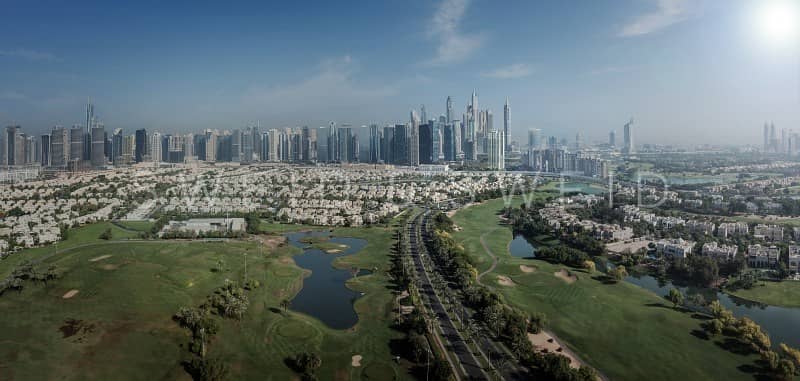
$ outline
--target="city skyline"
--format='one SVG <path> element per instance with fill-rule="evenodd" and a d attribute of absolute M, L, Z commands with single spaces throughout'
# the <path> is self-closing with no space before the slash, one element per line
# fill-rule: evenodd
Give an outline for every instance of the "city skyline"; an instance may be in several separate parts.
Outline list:
<path fill-rule="evenodd" d="M 334 7 L 324 4 L 304 10 L 291 5 L 240 5 L 223 13 L 213 5 L 200 4 L 192 8 L 166 7 L 156 16 L 134 6 L 124 14 L 100 4 L 68 7 L 36 2 L 15 5 L 4 29 L 10 37 L 0 41 L 0 122 L 40 134 L 57 124 L 69 126 L 83 122 L 79 111 L 88 94 L 104 107 L 100 115 L 109 129 L 177 131 L 242 128 L 257 121 L 270 128 L 290 126 L 325 126 L 331 120 L 354 125 L 389 124 L 405 120 L 408 110 L 426 104 L 429 117 L 447 113 L 441 98 L 451 95 L 456 113 L 470 103 L 471 90 L 479 89 L 483 107 L 500 116 L 507 96 L 515 106 L 509 140 L 524 141 L 528 128 L 539 128 L 567 138 L 580 131 L 587 141 L 603 141 L 631 115 L 637 120 L 637 142 L 679 143 L 684 140 L 726 144 L 752 143 L 761 137 L 758 127 L 769 120 L 779 128 L 800 129 L 797 44 L 767 40 L 758 29 L 754 2 L 619 1 L 588 4 L 579 12 L 558 3 L 521 3 L 500 7 L 485 1 L 450 0 L 434 3 L 421 2 Z M 49 26 L 20 35 L 18 31 L 33 23 Z M 293 22 L 302 23 L 301 34 L 289 35 Z M 282 16 L 280 22 L 263 22 L 275 14 Z M 73 21 L 90 18 L 95 22 L 84 25 Z M 342 28 L 350 22 L 364 28 Z M 385 24 L 387 17 L 401 22 Z M 704 39 L 692 38 L 701 31 Z"/>

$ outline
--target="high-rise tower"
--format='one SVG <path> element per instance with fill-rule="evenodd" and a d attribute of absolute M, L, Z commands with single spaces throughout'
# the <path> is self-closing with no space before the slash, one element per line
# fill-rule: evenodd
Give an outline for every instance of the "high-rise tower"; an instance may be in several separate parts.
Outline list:
<path fill-rule="evenodd" d="M 633 134 L 633 119 L 631 118 L 629 122 L 624 125 L 624 148 L 623 152 L 626 154 L 631 154 L 635 153 L 634 139 Z"/>
<path fill-rule="evenodd" d="M 454 113 L 452 100 L 450 96 L 447 97 L 446 106 L 446 123 L 449 124 L 454 123 L 455 119 L 454 118 Z"/>
<path fill-rule="evenodd" d="M 506 96 L 506 101 L 504 107 L 504 130 L 505 150 L 510 152 L 509 139 L 509 131 L 510 113 L 510 109 L 509 100 Z"/>

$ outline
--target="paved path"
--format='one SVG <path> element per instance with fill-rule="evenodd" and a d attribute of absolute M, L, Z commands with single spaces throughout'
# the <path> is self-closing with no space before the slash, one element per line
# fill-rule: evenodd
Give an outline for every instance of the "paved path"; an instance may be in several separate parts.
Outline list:
<path fill-rule="evenodd" d="M 487 232 L 486 232 L 480 236 L 480 242 L 485 252 L 491 257 L 492 261 L 490 268 L 483 272 L 478 275 L 477 280 L 478 284 L 484 285 L 481 280 L 483 276 L 491 272 L 496 268 L 498 261 L 497 256 L 492 253 L 485 241 L 485 236 L 498 230 L 500 228 L 495 228 Z"/>

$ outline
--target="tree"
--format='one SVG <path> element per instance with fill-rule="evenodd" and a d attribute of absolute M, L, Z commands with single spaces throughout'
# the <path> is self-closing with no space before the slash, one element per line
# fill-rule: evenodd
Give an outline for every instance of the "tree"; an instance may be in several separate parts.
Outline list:
<path fill-rule="evenodd" d="M 800 367 L 800 350 L 791 347 L 781 342 L 780 347 L 781 351 L 784 357 L 792 361 L 796 368 Z"/>
<path fill-rule="evenodd" d="M 717 335 L 721 333 L 724 326 L 722 322 L 718 319 L 713 319 L 707 323 L 706 326 L 707 331 L 712 335 Z"/>
<path fill-rule="evenodd" d="M 777 379 L 784 381 L 789 381 L 793 379 L 797 368 L 793 362 L 787 359 L 783 359 L 779 361 L 777 368 L 774 373 Z"/>
<path fill-rule="evenodd" d="M 111 228 L 107 228 L 100 234 L 99 238 L 103 240 L 110 240 L 112 237 L 112 232 Z"/>
<path fill-rule="evenodd" d="M 690 295 L 687 297 L 688 304 L 689 303 L 697 308 L 700 308 L 705 306 L 707 302 L 706 301 L 702 294 L 699 293 L 695 293 Z"/>
<path fill-rule="evenodd" d="M 427 362 L 428 356 L 430 355 L 430 351 L 428 342 L 425 336 L 423 335 L 412 333 L 409 337 L 408 341 L 409 341 L 411 352 L 410 351 L 411 358 L 414 362 L 419 363 Z"/>
<path fill-rule="evenodd" d="M 291 305 L 291 301 L 288 299 L 284 299 L 280 302 L 280 306 L 284 311 L 285 314 Z"/>
<path fill-rule="evenodd" d="M 289 362 L 294 370 L 302 374 L 307 378 L 314 379 L 314 372 L 321 366 L 322 362 L 321 358 L 316 353 L 310 352 L 301 352 L 292 357 Z"/>
<path fill-rule="evenodd" d="M 220 381 L 226 378 L 228 371 L 227 365 L 218 359 L 205 359 L 198 357 L 194 357 L 190 362 L 185 365 L 187 372 L 191 374 L 193 379 L 199 381 Z"/>
<path fill-rule="evenodd" d="M 441 381 L 447 381 L 451 379 L 452 375 L 452 371 L 450 367 L 448 362 L 442 359 L 436 359 L 431 365 L 430 372 L 430 376 L 432 380 Z"/>
<path fill-rule="evenodd" d="M 609 271 L 609 276 L 616 282 L 622 281 L 624 278 L 628 276 L 628 273 L 625 267 L 626 266 L 619 265 L 610 270 Z"/>
<path fill-rule="evenodd" d="M 583 264 L 583 268 L 587 270 L 587 272 L 592 273 L 596 270 L 596 265 L 594 261 L 590 260 L 586 260 Z"/>
<path fill-rule="evenodd" d="M 680 290 L 676 288 L 671 288 L 673 289 L 670 289 L 669 293 L 666 297 L 669 301 L 673 303 L 673 308 L 676 309 L 678 305 L 682 304 L 684 299 L 684 297 Z"/>

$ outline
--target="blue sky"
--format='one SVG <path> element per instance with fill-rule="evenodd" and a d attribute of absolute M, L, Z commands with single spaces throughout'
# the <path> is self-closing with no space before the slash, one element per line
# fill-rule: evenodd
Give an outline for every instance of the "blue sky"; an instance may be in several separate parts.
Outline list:
<path fill-rule="evenodd" d="M 40 133 L 56 124 L 69 125 L 81 122 L 87 95 L 92 97 L 97 113 L 108 128 L 142 128 L 172 132 L 209 128 L 234 129 L 259 120 L 262 127 L 319 126 L 330 120 L 357 125 L 406 121 L 410 110 L 425 104 L 429 115 L 443 114 L 446 96 L 452 95 L 460 114 L 474 88 L 478 91 L 480 107 L 493 109 L 498 127 L 502 121 L 502 104 L 507 95 L 512 105 L 512 138 L 522 137 L 529 127 L 542 128 L 547 135 L 572 136 L 579 130 L 590 139 L 603 139 L 633 116 L 640 143 L 758 143 L 764 121 L 773 120 L 778 128 L 800 130 L 800 42 L 773 44 L 762 37 L 752 22 L 764 2 L 788 0 L 639 0 L 509 1 L 474 0 L 326 2 L 175 2 L 139 1 L 121 6 L 115 2 L 2 0 L 4 22 L 0 24 L 0 124 L 19 123 L 26 131 Z"/>

